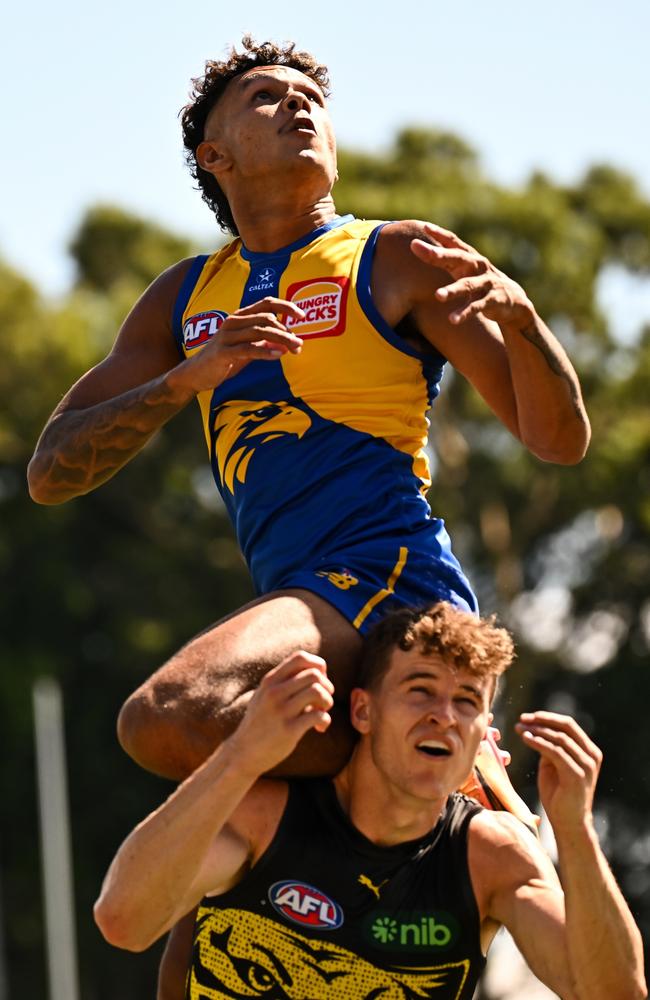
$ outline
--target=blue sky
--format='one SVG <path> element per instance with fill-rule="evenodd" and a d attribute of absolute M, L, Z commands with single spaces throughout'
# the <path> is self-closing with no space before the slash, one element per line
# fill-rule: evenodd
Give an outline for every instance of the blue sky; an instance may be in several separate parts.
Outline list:
<path fill-rule="evenodd" d="M 65 291 L 72 275 L 65 248 L 85 207 L 99 200 L 118 203 L 210 245 L 214 226 L 183 165 L 177 111 L 186 99 L 190 77 L 201 72 L 205 58 L 222 56 L 227 45 L 249 29 L 259 38 L 293 39 L 330 65 L 334 91 L 332 110 L 341 146 L 378 150 L 388 145 L 397 128 L 408 122 L 449 127 L 478 148 L 486 171 L 498 180 L 516 185 L 534 168 L 542 168 L 558 180 L 572 181 L 592 162 L 608 161 L 634 174 L 650 194 L 649 58 L 650 6 L 646 0 L 548 0 L 541 6 L 502 0 L 443 5 L 436 0 L 363 3 L 341 2 L 297 5 L 293 0 L 252 0 L 246 4 L 196 0 L 191 4 L 120 0 L 104 5 L 67 0 L 47 5 L 13 4 L 3 18 L 3 50 L 0 60 L 4 152 L 1 162 L 0 254 L 52 295 Z"/>

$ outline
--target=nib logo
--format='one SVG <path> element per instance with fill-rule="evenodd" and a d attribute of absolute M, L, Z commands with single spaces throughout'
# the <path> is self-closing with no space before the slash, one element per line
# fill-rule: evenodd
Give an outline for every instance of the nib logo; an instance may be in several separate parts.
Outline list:
<path fill-rule="evenodd" d="M 394 919 L 387 917 L 381 917 L 376 919 L 371 928 L 373 936 L 381 943 L 385 944 L 396 939 L 398 931 L 398 924 Z"/>
<path fill-rule="evenodd" d="M 406 950 L 433 949 L 444 951 L 456 941 L 459 935 L 458 921 L 452 914 L 445 912 L 428 913 L 408 911 L 379 912 L 375 910 L 364 922 L 363 932 L 365 937 L 375 945 L 395 951 Z"/>

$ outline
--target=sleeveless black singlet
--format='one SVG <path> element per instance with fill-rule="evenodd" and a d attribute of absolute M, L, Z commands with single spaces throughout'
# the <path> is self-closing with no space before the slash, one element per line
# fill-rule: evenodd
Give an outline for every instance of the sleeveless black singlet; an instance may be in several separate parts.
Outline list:
<path fill-rule="evenodd" d="M 458 793 L 451 796 L 436 827 L 422 838 L 387 848 L 371 844 L 351 823 L 340 806 L 331 781 L 314 779 L 290 782 L 288 803 L 272 843 L 257 863 L 238 885 L 224 894 L 204 898 L 197 915 L 192 963 L 187 979 L 187 1000 L 263 997 L 267 1000 L 427 1000 L 470 1000 L 485 963 L 480 947 L 478 908 L 470 883 L 467 858 L 467 832 L 470 818 L 482 807 Z"/>

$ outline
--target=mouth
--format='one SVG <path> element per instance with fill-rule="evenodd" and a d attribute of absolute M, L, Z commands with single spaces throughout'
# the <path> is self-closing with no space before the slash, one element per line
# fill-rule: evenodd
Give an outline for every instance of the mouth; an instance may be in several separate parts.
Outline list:
<path fill-rule="evenodd" d="M 316 129 L 310 118 L 296 118 L 290 127 L 289 131 L 304 131 L 314 134 L 316 133 Z"/>
<path fill-rule="evenodd" d="M 451 750 L 446 744 L 438 740 L 430 739 L 421 741 L 415 746 L 418 751 L 431 757 L 447 757 L 451 756 Z"/>

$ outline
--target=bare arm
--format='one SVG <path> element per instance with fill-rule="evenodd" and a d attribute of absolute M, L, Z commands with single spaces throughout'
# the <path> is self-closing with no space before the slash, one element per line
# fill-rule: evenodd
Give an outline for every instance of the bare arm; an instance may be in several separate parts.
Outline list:
<path fill-rule="evenodd" d="M 171 331 L 172 306 L 190 262 L 184 260 L 159 276 L 140 298 L 123 323 L 111 353 L 74 385 L 55 409 L 43 430 L 28 468 L 28 483 L 32 498 L 40 503 L 55 504 L 85 493 L 104 482 L 135 455 L 164 423 L 189 401 L 192 395 L 179 396 L 168 383 L 167 375 L 179 362 Z"/>
<path fill-rule="evenodd" d="M 268 298 L 238 311 L 224 321 L 216 336 L 190 359 L 180 363 L 170 327 L 175 299 L 189 264 L 185 260 L 161 274 L 139 300 L 123 324 L 110 355 L 75 384 L 54 411 L 42 433 L 27 471 L 30 494 L 38 503 L 55 504 L 82 495 L 104 483 L 137 454 L 151 438 L 174 415 L 186 406 L 202 389 L 214 387 L 253 359 L 272 360 L 288 350 L 299 351 L 302 342 L 279 321 L 276 313 L 303 314 L 295 305 Z"/>
<path fill-rule="evenodd" d="M 522 288 L 454 234 L 427 223 L 405 222 L 386 228 L 383 252 L 380 238 L 377 254 L 377 289 L 384 305 L 379 308 L 392 324 L 409 314 L 424 337 L 450 361 L 474 386 L 502 422 L 538 457 L 544 460 L 570 464 L 581 459 L 587 448 L 590 432 L 578 378 L 564 350 L 537 313 Z M 387 293 L 381 286 L 393 289 Z"/>
<path fill-rule="evenodd" d="M 561 884 L 539 845 L 509 817 L 492 814 L 480 818 L 470 842 L 470 862 L 484 916 L 507 926 L 535 975 L 565 1000 L 646 1000 L 641 936 L 602 854 L 591 820 L 593 793 L 601 758 L 600 752 L 572 719 L 547 712 L 524 715 L 518 728 L 525 742 L 541 754 L 539 781 L 540 796 L 554 830 L 560 855 Z M 494 864 L 496 854 L 502 855 L 499 865 Z"/>
<path fill-rule="evenodd" d="M 548 712 L 523 714 L 517 727 L 525 743 L 540 754 L 539 785 L 540 797 L 553 828 L 558 849 L 560 872 L 566 907 L 566 935 L 568 958 L 578 998 L 587 1000 L 645 1000 L 647 992 L 643 969 L 643 947 L 640 933 L 603 854 L 593 824 L 592 810 L 594 794 L 603 754 L 572 718 Z"/>
<path fill-rule="evenodd" d="M 259 781 L 261 775 L 291 753 L 304 733 L 313 728 L 323 732 L 329 725 L 333 689 L 322 659 L 306 653 L 295 653 L 263 678 L 237 731 L 156 810 L 129 835 L 110 866 L 94 911 L 96 920 L 105 937 L 116 946 L 138 951 L 148 947 L 199 902 L 207 892 L 224 891 L 237 882 L 263 848 L 274 811 L 277 822 L 286 788 L 273 780 Z"/>
<path fill-rule="evenodd" d="M 194 929 L 197 909 L 193 909 L 178 922 L 170 931 L 159 968 L 156 1000 L 185 1000 L 186 996 L 185 988 L 187 973 L 191 963 L 194 939 Z"/>

